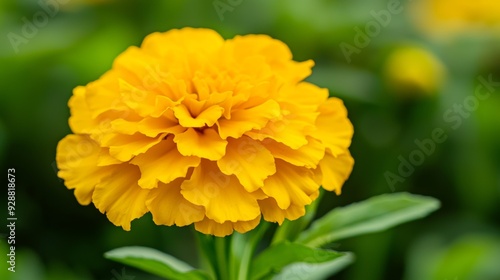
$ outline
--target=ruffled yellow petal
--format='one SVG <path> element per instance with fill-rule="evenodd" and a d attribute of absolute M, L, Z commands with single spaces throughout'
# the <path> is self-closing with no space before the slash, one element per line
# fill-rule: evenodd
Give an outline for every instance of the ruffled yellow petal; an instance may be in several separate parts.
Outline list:
<path fill-rule="evenodd" d="M 112 71 L 108 71 L 98 80 L 88 84 L 86 87 L 85 99 L 93 119 L 106 112 L 116 113 L 119 112 L 124 115 L 132 113 L 127 111 L 130 109 L 123 103 L 121 99 L 119 86 L 116 73 Z"/>
<path fill-rule="evenodd" d="M 174 101 L 170 98 L 166 96 L 162 95 L 156 95 L 156 98 L 154 108 L 150 115 L 150 117 L 154 118 L 158 118 L 163 115 L 171 120 L 175 120 L 175 117 L 173 116 L 173 112 L 166 112 L 168 111 L 172 108 L 181 103 L 179 102 L 181 101 Z"/>
<path fill-rule="evenodd" d="M 252 220 L 248 221 L 242 221 L 234 222 L 233 225 L 234 228 L 237 232 L 241 233 L 245 233 L 255 228 L 260 222 L 261 218 L 260 214 L 258 217 Z"/>
<path fill-rule="evenodd" d="M 223 223 L 218 223 L 205 217 L 205 219 L 199 222 L 195 222 L 195 229 L 200 232 L 206 234 L 213 235 L 219 237 L 224 237 L 229 235 L 233 233 L 234 229 L 233 227 L 233 223 L 228 221 Z"/>
<path fill-rule="evenodd" d="M 256 140 L 263 141 L 268 138 L 272 139 L 285 145 L 293 149 L 298 149 L 303 146 L 307 144 L 308 142 L 304 128 L 306 128 L 302 122 L 286 119 L 276 120 L 271 121 L 261 130 L 255 130 L 247 132 L 244 134 Z"/>
<path fill-rule="evenodd" d="M 223 45 L 224 40 L 218 33 L 213 30 L 200 28 L 191 28 L 187 27 L 180 30 L 170 30 L 169 32 L 161 33 L 157 32 L 149 35 L 145 38 L 141 46 L 146 52 L 150 52 L 156 55 L 162 56 L 172 51 L 172 48 L 189 52 L 202 53 L 200 54 L 209 55 L 213 53 Z"/>
<path fill-rule="evenodd" d="M 118 111 L 108 111 L 98 114 L 94 117 L 87 103 L 87 89 L 84 87 L 78 87 L 74 89 L 73 94 L 68 103 L 71 112 L 71 116 L 69 119 L 69 124 L 72 131 L 77 134 L 90 134 L 91 138 L 98 141 L 101 137 L 103 135 L 110 132 L 112 128 L 111 125 L 111 121 L 117 118 L 124 116 L 124 114 Z"/>
<path fill-rule="evenodd" d="M 316 138 L 320 140 L 330 151 L 334 156 L 344 153 L 350 145 L 353 134 L 353 127 L 347 116 L 347 111 L 341 100 L 336 98 L 329 98 L 319 109 L 321 113 L 316 121 L 316 130 L 311 134 Z"/>
<path fill-rule="evenodd" d="M 174 141 L 177 145 L 179 151 L 182 155 L 187 156 L 195 156 L 211 160 L 217 160 L 223 157 L 226 151 L 227 141 L 220 138 L 219 134 L 213 129 L 208 128 L 201 131 L 196 130 L 192 128 L 190 128 L 182 133 L 175 135 Z"/>
<path fill-rule="evenodd" d="M 114 157 L 119 160 L 124 162 L 128 161 L 135 156 L 145 152 L 153 146 L 160 142 L 164 137 L 161 135 L 155 138 L 151 138 L 139 133 L 133 135 L 113 134 L 109 134 L 104 136 L 101 141 L 101 145 L 105 147 L 109 147 L 109 153 Z"/>
<path fill-rule="evenodd" d="M 343 183 L 347 180 L 353 168 L 354 160 L 348 151 L 336 157 L 330 154 L 331 153 L 326 153 L 324 158 L 319 164 L 323 177 L 322 185 L 324 189 L 331 191 L 335 191 L 336 195 L 340 195 Z"/>
<path fill-rule="evenodd" d="M 139 132 L 139 123 L 136 121 L 129 121 L 119 118 L 121 119 L 116 119 L 110 122 L 111 127 L 113 131 L 113 132 L 127 135 L 131 135 L 135 134 Z"/>
<path fill-rule="evenodd" d="M 176 134 L 184 132 L 187 129 L 179 125 L 178 121 L 168 116 L 170 112 L 165 112 L 164 114 L 158 117 L 145 117 L 138 121 L 132 121 L 119 118 L 112 121 L 110 123 L 111 128 L 113 132 L 119 134 L 132 135 L 138 133 L 142 134 L 149 137 L 154 138 L 161 134 Z"/>
<path fill-rule="evenodd" d="M 99 155 L 96 163 L 98 167 L 99 166 L 108 166 L 113 165 L 122 164 L 123 162 L 117 159 L 109 154 L 109 149 L 105 148 L 102 148 L 102 152 Z"/>
<path fill-rule="evenodd" d="M 96 162 L 101 154 L 107 154 L 107 149 L 101 148 L 91 139 L 87 136 L 77 135 L 68 135 L 60 141 L 57 147 L 57 164 L 59 169 L 58 176 L 65 180 L 65 184 L 68 189 L 75 189 L 75 196 L 80 204 L 87 205 L 92 201 L 92 194 L 97 184 L 112 171 L 116 168 L 108 166 L 102 167 L 96 165 Z"/>
<path fill-rule="evenodd" d="M 291 52 L 287 45 L 280 41 L 272 38 L 266 35 L 248 35 L 244 36 L 237 36 L 233 39 L 228 41 L 227 43 L 230 47 L 234 56 L 241 60 L 243 60 L 248 57 L 257 57 L 261 56 L 265 58 L 266 63 L 270 66 L 274 73 L 276 73 L 284 79 L 291 81 L 292 83 L 300 81 L 311 74 L 311 68 L 315 63 L 311 60 L 304 62 L 296 62 L 291 60 L 292 56 Z"/>
<path fill-rule="evenodd" d="M 195 127 L 200 128 L 206 126 L 213 126 L 222 115 L 224 111 L 222 107 L 215 105 L 208 108 L 203 111 L 197 116 L 193 117 L 187 107 L 183 105 L 181 105 L 174 108 L 173 109 L 175 115 L 179 121 L 180 124 L 184 127 Z"/>
<path fill-rule="evenodd" d="M 269 198 L 263 200 L 259 200 L 259 205 L 261 209 L 264 219 L 269 222 L 276 222 L 280 225 L 282 224 L 285 218 L 289 220 L 294 220 L 299 218 L 305 215 L 305 206 L 299 206 L 294 204 L 290 204 L 288 208 L 282 210 L 278 205 L 275 199 Z"/>
<path fill-rule="evenodd" d="M 269 176 L 275 173 L 276 169 L 273 155 L 257 141 L 254 140 L 248 137 L 243 137 L 238 139 L 229 138 L 227 149 L 225 156 L 218 160 L 217 164 L 221 172 L 227 175 L 235 175 L 243 186 L 248 192 L 252 192 L 263 186 L 264 180 Z"/>
<path fill-rule="evenodd" d="M 280 41 L 272 38 L 270 36 L 257 34 L 258 35 L 250 34 L 252 35 L 240 36 L 236 36 L 234 39 L 228 40 L 228 44 L 233 45 L 234 51 L 233 55 L 238 58 L 246 57 L 250 56 L 261 55 L 265 57 L 268 61 L 273 62 L 290 61 L 292 58 L 292 54 L 290 50 L 287 45 Z"/>
<path fill-rule="evenodd" d="M 158 225 L 165 225 L 170 226 L 174 225 L 181 226 L 185 226 L 203 220 L 205 216 L 205 209 L 201 206 L 195 205 L 186 200 L 181 194 L 181 190 L 180 186 L 184 180 L 183 178 L 179 178 L 167 184 L 159 183 L 158 188 L 151 190 L 149 194 L 146 204 L 153 217 L 153 221 Z"/>
<path fill-rule="evenodd" d="M 284 85 L 280 83 L 276 77 L 270 77 L 272 78 L 267 78 L 263 81 L 260 80 L 254 84 L 248 83 L 241 83 L 234 89 L 234 93 L 232 101 L 232 110 L 244 110 L 263 105 L 266 101 L 272 100 L 279 103 L 278 104 L 282 103 L 276 95 Z M 274 116 L 269 116 L 269 118 L 274 118 L 279 116 L 280 112 L 276 111 Z M 278 110 L 279 106 L 271 105 L 273 109 Z M 231 117 L 225 117 L 229 119 Z M 270 106 L 271 104 L 267 105 Z"/>
<path fill-rule="evenodd" d="M 117 82 L 120 89 L 119 93 L 128 104 L 134 104 L 129 102 L 139 102 L 138 98 L 143 98 L 144 91 L 160 91 L 161 87 L 161 79 L 163 70 L 161 67 L 159 60 L 138 47 L 133 46 L 128 48 L 115 59 L 113 63 L 113 70 L 118 76 Z"/>
<path fill-rule="evenodd" d="M 298 104 L 296 105 L 311 107 L 315 110 L 328 99 L 328 90 L 324 88 L 320 88 L 313 84 L 306 82 L 301 82 L 296 85 L 288 85 L 281 87 L 276 98 L 281 103 Z"/>
<path fill-rule="evenodd" d="M 86 88 L 82 86 L 78 86 L 73 90 L 73 94 L 69 100 L 68 105 L 71 111 L 71 116 L 69 119 L 69 123 L 71 130 L 75 133 L 91 133 L 96 130 L 99 125 L 99 121 L 93 119 L 85 99 Z"/>
<path fill-rule="evenodd" d="M 319 185 L 315 180 L 315 175 L 313 171 L 306 168 L 294 166 L 281 160 L 276 160 L 276 166 L 277 172 L 266 179 L 262 188 L 265 194 L 275 199 L 278 205 L 282 209 L 287 209 L 291 204 L 302 205 L 307 205 L 312 202 L 310 195 L 314 193 L 319 189 Z"/>
<path fill-rule="evenodd" d="M 124 164 L 113 172 L 101 180 L 97 185 L 93 194 L 92 199 L 96 207 L 101 213 L 105 213 L 110 221 L 116 226 L 120 226 L 125 230 L 130 230 L 130 224 L 132 220 L 139 218 L 147 212 L 146 201 L 148 196 L 149 190 L 145 190 L 139 187 L 137 183 L 140 176 L 139 168 L 133 165 L 128 164 Z"/>
<path fill-rule="evenodd" d="M 156 188 L 159 182 L 167 184 L 180 177 L 186 177 L 189 168 L 192 167 L 198 166 L 201 158 L 189 156 L 184 156 L 180 154 L 175 143 L 173 141 L 173 136 L 169 136 L 151 148 L 146 152 L 137 156 L 129 162 L 138 166 L 141 172 L 141 177 L 138 183 L 142 188 L 149 189 Z"/>
<path fill-rule="evenodd" d="M 169 113 L 165 113 L 165 115 L 159 117 L 151 118 L 146 117 L 138 123 L 138 132 L 139 132 L 149 137 L 156 137 L 161 134 L 178 134 L 187 130 L 171 118 L 166 116 Z"/>
<path fill-rule="evenodd" d="M 231 113 L 231 119 L 221 119 L 218 123 L 219 133 L 223 139 L 230 137 L 237 138 L 241 137 L 244 133 L 253 129 L 260 129 L 266 126 L 269 120 L 276 118 L 280 115 L 280 108 L 278 103 L 272 100 L 270 100 L 251 108 L 236 110 Z"/>
<path fill-rule="evenodd" d="M 261 213 L 256 199 L 253 195 L 246 191 L 234 176 L 228 176 L 220 172 L 217 166 L 214 162 L 203 161 L 199 166 L 195 168 L 190 179 L 185 181 L 182 185 L 182 195 L 191 203 L 205 207 L 207 217 L 219 223 L 223 223 L 226 221 L 236 222 L 237 221 L 247 221 L 255 219 Z"/>
<path fill-rule="evenodd" d="M 281 159 L 287 162 L 297 166 L 303 166 L 309 168 L 315 168 L 323 157 L 325 152 L 325 149 L 321 142 L 311 137 L 307 137 L 308 143 L 305 145 L 297 149 L 293 149 L 283 144 L 270 139 L 266 139 L 266 141 L 263 141 L 263 145 L 272 153 L 273 157 Z"/>
<path fill-rule="evenodd" d="M 250 221 L 243 221 L 233 222 L 227 221 L 223 223 L 218 223 L 210 219 L 206 218 L 202 221 L 195 223 L 195 228 L 196 230 L 205 234 L 216 235 L 214 236 L 223 237 L 229 235 L 233 233 L 233 229 L 241 233 L 247 232 L 255 228 L 259 223 L 261 218 L 260 215 L 258 217 Z"/>
<path fill-rule="evenodd" d="M 136 114 L 141 117 L 146 117 L 158 114 L 156 106 L 157 104 L 157 98 L 158 93 L 154 92 L 153 89 L 141 86 L 137 86 L 130 84 L 124 80 L 119 80 L 119 84 L 121 96 L 121 100 Z"/>

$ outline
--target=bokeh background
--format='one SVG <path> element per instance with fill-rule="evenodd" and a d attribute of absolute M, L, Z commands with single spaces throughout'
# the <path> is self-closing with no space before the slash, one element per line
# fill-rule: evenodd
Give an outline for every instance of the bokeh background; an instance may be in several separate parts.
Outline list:
<path fill-rule="evenodd" d="M 356 0 L 268 1 L 264 0 L 176 1 L 7 0 L 0 2 L 0 171 L 6 173 L 8 168 L 15 168 L 17 181 L 16 274 L 8 272 L 6 261 L 1 262 L 0 279 L 26 280 L 51 279 L 158 279 L 104 259 L 103 252 L 121 246 L 140 245 L 158 248 L 189 262 L 196 263 L 195 250 L 190 228 L 155 227 L 148 215 L 134 222 L 130 233 L 115 227 L 93 206 L 80 206 L 72 194 L 57 177 L 54 162 L 57 142 L 70 132 L 67 122 L 69 115 L 67 103 L 74 87 L 93 81 L 111 67 L 114 58 L 131 45 L 139 45 L 146 34 L 187 26 L 213 28 L 227 39 L 239 34 L 264 33 L 288 43 L 297 61 L 312 59 L 316 62 L 310 81 L 330 90 L 330 94 L 343 99 L 356 130 L 351 150 L 356 162 L 353 173 L 345 185 L 341 196 L 326 194 L 320 206 L 320 215 L 334 207 L 345 205 L 379 194 L 403 191 L 435 197 L 442 201 L 442 208 L 425 219 L 399 226 L 393 230 L 349 239 L 332 245 L 332 249 L 355 252 L 357 261 L 334 279 L 483 280 L 500 279 L 500 132 L 500 82 L 500 51 L 500 3 L 496 0 L 467 1 L 463 0 L 366 1 Z M 0 194 L 2 218 L 7 216 L 7 181 Z M 6 228 L 1 226 L 0 259 L 6 259 Z M 442 132 L 438 142 L 431 142 L 435 130 Z"/>

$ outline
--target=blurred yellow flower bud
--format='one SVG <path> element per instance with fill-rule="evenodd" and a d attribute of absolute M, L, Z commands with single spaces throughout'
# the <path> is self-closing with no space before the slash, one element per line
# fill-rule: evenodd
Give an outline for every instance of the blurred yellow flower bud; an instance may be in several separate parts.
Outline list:
<path fill-rule="evenodd" d="M 466 0 L 423 0 L 415 3 L 414 16 L 417 26 L 429 35 L 435 35 L 440 37 L 463 33 L 478 33 L 492 31 L 498 31 L 500 28 L 500 1 L 496 0 L 478 0 L 474 1 Z"/>
<path fill-rule="evenodd" d="M 445 79 L 445 68 L 441 61 L 433 54 L 427 50 L 420 47 L 412 46 L 401 47 L 391 52 L 387 58 L 384 64 L 383 74 L 388 87 L 397 94 L 403 97 L 416 97 L 424 95 L 431 95 L 440 89 Z"/>

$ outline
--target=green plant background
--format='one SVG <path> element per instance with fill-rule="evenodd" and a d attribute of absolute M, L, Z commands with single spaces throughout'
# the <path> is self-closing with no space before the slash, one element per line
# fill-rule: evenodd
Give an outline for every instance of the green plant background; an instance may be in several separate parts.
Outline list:
<path fill-rule="evenodd" d="M 140 279 L 157 279 L 103 258 L 103 253 L 117 247 L 137 245 L 160 249 L 191 263 L 198 261 L 190 228 L 155 227 L 148 215 L 134 222 L 130 233 L 115 227 L 92 206 L 80 206 L 72 194 L 56 176 L 54 161 L 57 142 L 69 132 L 67 102 L 74 87 L 95 80 L 110 67 L 114 58 L 129 46 L 138 45 L 147 34 L 187 26 L 213 28 L 227 39 L 239 34 L 264 33 L 288 43 L 297 61 L 312 59 L 317 63 L 309 80 L 330 90 L 331 95 L 343 98 L 356 131 L 351 150 L 356 162 L 354 170 L 341 195 L 325 194 L 319 208 L 319 216 L 333 208 L 385 193 L 403 191 L 436 197 L 442 202 L 442 208 L 431 216 L 384 232 L 349 239 L 332 245 L 332 249 L 355 252 L 357 261 L 334 279 L 440 279 L 498 279 L 500 252 L 500 109 L 500 92 L 494 92 L 454 130 L 443 117 L 444 113 L 474 93 L 479 84 L 478 75 L 500 81 L 500 37 L 486 34 L 466 34 L 437 40 L 418 29 L 411 20 L 411 7 L 393 17 L 348 64 L 339 45 L 343 42 L 354 44 L 356 26 L 364 28 L 373 18 L 370 12 L 385 9 L 387 1 L 344 1 L 340 0 L 288 1 L 245 0 L 219 2 L 239 4 L 219 16 L 213 1 L 148 1 L 128 0 L 89 5 L 76 0 L 60 1 L 59 11 L 37 30 L 34 36 L 18 46 L 17 54 L 9 39 L 8 33 L 22 34 L 23 25 L 42 10 L 38 1 L 0 1 L 0 155 L 1 173 L 15 167 L 17 176 L 16 239 L 17 273 L 8 273 L 5 260 L 1 266 L 0 279 L 118 279 L 124 273 Z M 438 57 L 446 68 L 447 78 L 433 92 L 425 93 L 409 85 L 395 88 L 381 70 L 390 52 L 404 45 L 420 46 Z M 399 155 L 406 159 L 416 148 L 415 139 L 430 138 L 435 128 L 442 128 L 448 137 L 402 182 L 391 184 L 385 178 L 386 171 L 398 174 Z M 3 237 L 0 243 L 1 259 L 5 258 L 7 244 Z M 2 201 L 7 201 L 7 181 L 1 194 Z M 0 211 L 6 217 L 6 207 Z M 409 92 L 412 98 L 404 98 Z"/>

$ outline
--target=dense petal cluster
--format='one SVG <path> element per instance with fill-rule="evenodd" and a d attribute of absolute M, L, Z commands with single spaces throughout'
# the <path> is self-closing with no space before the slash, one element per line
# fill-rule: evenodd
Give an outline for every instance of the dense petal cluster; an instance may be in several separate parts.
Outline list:
<path fill-rule="evenodd" d="M 147 36 L 140 47 L 131 47 L 116 58 L 111 70 L 94 82 L 75 88 L 69 103 L 71 114 L 69 124 L 73 133 L 60 141 L 57 150 L 58 173 L 69 189 L 73 189 L 79 203 L 85 205 L 92 203 L 114 224 L 129 231 L 131 221 L 150 212 L 156 225 L 183 226 L 194 224 L 198 231 L 219 236 L 231 234 L 234 230 L 244 233 L 256 227 L 262 218 L 268 221 L 281 223 L 286 219 L 294 220 L 305 214 L 305 207 L 318 197 L 320 185 L 339 194 L 352 169 L 353 161 L 349 151 L 353 130 L 343 103 L 338 98 L 328 98 L 328 91 L 302 80 L 311 74 L 312 61 L 294 62 L 289 48 L 282 42 L 263 35 L 247 35 L 225 40 L 213 30 L 185 28 Z"/>

